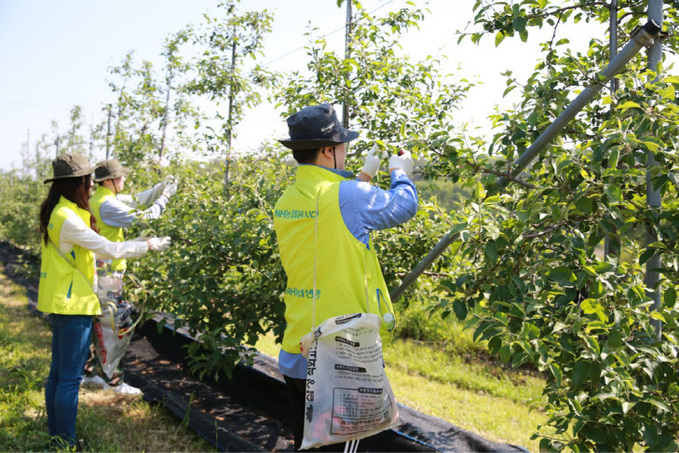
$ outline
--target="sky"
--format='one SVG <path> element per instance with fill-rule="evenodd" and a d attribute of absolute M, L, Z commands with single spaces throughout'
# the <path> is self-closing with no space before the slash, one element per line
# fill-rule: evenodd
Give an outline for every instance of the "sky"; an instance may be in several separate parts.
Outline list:
<path fill-rule="evenodd" d="M 115 98 L 108 85 L 108 68 L 120 64 L 127 53 L 133 50 L 135 61 L 149 60 L 161 65 L 161 53 L 165 38 L 189 24 L 199 24 L 204 13 L 214 15 L 219 11 L 216 0 L 119 0 L 112 2 L 85 0 L 0 0 L 0 165 L 1 170 L 21 167 L 21 152 L 27 142 L 32 149 L 41 135 L 51 133 L 53 120 L 57 122 L 59 134 L 65 134 L 70 111 L 75 104 L 82 107 L 86 122 L 97 122 L 104 118 L 103 106 Z M 463 29 L 472 18 L 473 0 L 430 0 L 428 6 L 431 11 L 419 31 L 410 32 L 403 42 L 404 52 L 419 60 L 430 55 L 446 57 L 444 71 L 458 72 L 461 76 L 481 79 L 485 85 L 470 92 L 466 105 L 459 114 L 460 121 L 482 122 L 498 103 L 508 103 L 502 99 L 505 83 L 500 73 L 510 69 L 518 76 L 531 74 L 539 55 L 540 36 L 533 34 L 528 44 L 515 39 L 495 48 L 490 38 L 477 47 L 468 40 L 458 46 L 456 31 Z M 318 28 L 317 35 L 327 35 L 329 47 L 342 51 L 344 44 L 345 8 L 338 8 L 336 0 L 244 0 L 238 5 L 241 11 L 267 9 L 274 13 L 273 31 L 266 39 L 263 61 L 269 70 L 302 69 L 305 63 L 309 24 Z M 239 127 L 234 150 L 253 148 L 265 138 L 283 138 L 287 133 L 284 120 L 272 105 L 266 104 L 249 112 Z M 404 6 L 406 0 L 362 0 L 363 7 L 378 14 Z M 585 52 L 588 33 L 578 32 L 571 35 L 572 48 Z"/>

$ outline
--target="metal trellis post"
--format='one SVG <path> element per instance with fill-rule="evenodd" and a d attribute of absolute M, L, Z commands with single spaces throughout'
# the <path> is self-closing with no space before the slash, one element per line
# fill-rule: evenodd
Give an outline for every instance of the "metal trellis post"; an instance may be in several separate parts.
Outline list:
<path fill-rule="evenodd" d="M 649 297 L 653 300 L 653 310 L 660 309 L 661 303 L 660 273 L 658 271 L 662 265 L 660 257 L 656 252 L 646 263 L 646 271 L 644 282 L 648 292 Z M 659 190 L 653 190 L 652 176 L 657 163 L 654 153 L 649 149 L 647 152 L 646 175 L 647 205 L 652 210 L 656 210 L 661 207 L 662 202 Z M 659 64 L 662 58 L 662 42 L 658 39 L 649 50 L 648 55 L 648 68 L 657 73 Z M 663 0 L 649 0 L 648 5 L 648 13 L 649 19 L 654 21 L 661 26 L 663 18 Z M 657 237 L 652 228 L 649 228 L 646 235 L 647 245 L 656 241 Z M 660 321 L 652 318 L 651 322 L 656 330 L 659 339 L 663 330 Z"/>
<path fill-rule="evenodd" d="M 106 144 L 106 159 L 107 161 L 110 157 L 110 147 L 111 125 L 111 104 L 108 105 L 107 122 Z"/>
<path fill-rule="evenodd" d="M 609 33 L 610 37 L 609 46 L 609 51 L 610 57 L 612 60 L 617 53 L 618 18 L 617 16 L 618 10 L 618 0 L 611 0 L 608 6 L 610 18 L 609 19 Z M 611 246 L 611 239 L 609 234 L 606 234 L 604 242 L 604 252 L 605 256 L 609 256 L 614 251 Z M 613 94 L 619 89 L 619 81 L 617 78 L 613 78 L 610 83 L 610 89 Z M 615 109 L 615 105 L 611 105 L 611 112 Z M 616 254 L 620 250 L 615 250 Z"/>
<path fill-rule="evenodd" d="M 345 59 L 348 59 L 350 54 L 351 29 L 352 21 L 352 0 L 347 0 L 346 20 L 345 33 Z M 348 98 L 345 94 L 345 98 L 343 104 L 343 117 L 342 121 L 343 127 L 348 128 L 349 126 L 349 105 Z"/>

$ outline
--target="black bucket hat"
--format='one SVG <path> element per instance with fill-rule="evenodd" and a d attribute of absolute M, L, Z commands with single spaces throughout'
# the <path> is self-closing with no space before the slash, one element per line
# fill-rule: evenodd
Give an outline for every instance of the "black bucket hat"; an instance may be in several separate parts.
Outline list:
<path fill-rule="evenodd" d="M 356 139 L 359 135 L 359 133 L 343 127 L 338 120 L 333 106 L 329 104 L 320 104 L 306 107 L 289 117 L 287 120 L 290 138 L 278 141 L 288 148 L 294 150 L 313 149 L 345 143 Z"/>
<path fill-rule="evenodd" d="M 95 166 L 92 166 L 86 157 L 76 153 L 69 153 L 58 156 L 56 159 L 52 161 L 53 177 L 45 180 L 44 183 L 51 182 L 58 179 L 62 179 L 78 177 L 92 174 L 95 170 Z"/>
<path fill-rule="evenodd" d="M 128 175 L 130 171 L 122 166 L 118 160 L 114 159 L 111 159 L 100 162 L 96 167 L 94 181 L 99 182 L 108 179 L 114 179 L 119 177 Z"/>

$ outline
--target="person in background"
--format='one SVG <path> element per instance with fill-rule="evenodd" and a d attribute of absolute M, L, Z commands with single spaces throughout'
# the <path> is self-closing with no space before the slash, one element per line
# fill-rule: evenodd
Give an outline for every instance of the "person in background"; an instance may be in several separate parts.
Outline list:
<path fill-rule="evenodd" d="M 158 219 L 164 211 L 167 203 L 177 190 L 177 183 L 170 177 L 150 189 L 135 196 L 122 194 L 129 170 L 123 167 L 117 159 L 111 159 L 100 162 L 96 167 L 94 180 L 98 185 L 90 201 L 90 209 L 96 220 L 101 235 L 113 242 L 124 242 L 124 229 L 130 227 L 141 219 Z M 140 394 L 140 390 L 124 382 L 122 368 L 118 365 L 110 377 L 104 373 L 97 357 L 95 345 L 96 336 L 93 336 L 93 343 L 90 348 L 90 354 L 86 364 L 83 383 L 98 385 L 105 389 L 124 394 Z M 121 285 L 126 266 L 126 259 L 111 260 L 97 255 L 97 274 L 104 282 L 103 278 L 120 280 Z M 117 292 L 117 306 L 122 302 L 123 291 Z M 137 209 L 149 206 L 143 210 Z"/>
<path fill-rule="evenodd" d="M 391 185 L 389 190 L 383 190 L 369 183 L 379 169 L 381 159 L 374 150 L 369 153 L 357 180 L 344 169 L 348 143 L 358 137 L 359 133 L 342 127 L 331 104 L 307 106 L 288 118 L 289 139 L 278 141 L 291 150 L 298 165 L 295 183 L 285 191 L 276 204 L 274 214 L 274 228 L 277 236 L 281 259 L 287 278 L 287 287 L 284 295 L 286 327 L 279 357 L 279 367 L 284 377 L 292 410 L 295 447 L 299 450 L 303 439 L 307 361 L 301 353 L 300 339 L 330 317 L 366 311 L 366 291 L 371 311 L 393 322 L 383 322 L 381 330 L 383 337 L 394 327 L 393 311 L 384 279 L 370 236 L 371 231 L 394 227 L 409 220 L 417 212 L 418 200 L 415 185 L 409 178 L 413 165 L 410 152 L 392 156 L 389 161 Z M 334 444 L 326 449 L 342 451 L 342 444 Z M 312 307 L 314 282 L 316 290 L 316 308 Z"/>
<path fill-rule="evenodd" d="M 91 174 L 94 168 L 85 157 L 78 154 L 64 154 L 52 161 L 53 177 L 44 181 L 52 183 L 47 196 L 40 208 L 41 260 L 38 301 L 37 309 L 47 315 L 52 328 L 52 352 L 51 363 L 45 389 L 46 409 L 49 433 L 52 438 L 51 446 L 58 448 L 76 448 L 76 420 L 78 404 L 78 394 L 91 337 L 92 317 L 101 313 L 99 301 L 96 294 L 97 277 L 95 271 L 94 254 L 113 259 L 139 257 L 151 250 L 164 250 L 170 246 L 170 239 L 153 237 L 142 241 L 112 242 L 97 233 L 96 221 L 89 211 L 89 195 L 91 187 Z"/>

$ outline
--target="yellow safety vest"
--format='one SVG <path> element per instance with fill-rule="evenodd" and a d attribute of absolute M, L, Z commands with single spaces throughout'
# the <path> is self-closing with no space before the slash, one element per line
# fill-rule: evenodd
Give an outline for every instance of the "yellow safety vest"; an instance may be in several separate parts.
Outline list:
<path fill-rule="evenodd" d="M 50 241 L 46 244 L 42 240 L 41 255 L 41 267 L 37 308 L 44 313 L 50 313 L 74 315 L 101 315 L 100 303 L 93 289 L 94 281 L 94 253 L 75 244 L 71 253 L 61 254 L 59 250 L 61 229 L 65 220 L 69 217 L 77 215 L 89 226 L 90 222 L 90 213 L 80 208 L 74 203 L 62 196 L 51 214 L 48 230 Z"/>
<path fill-rule="evenodd" d="M 275 206 L 274 225 L 278 240 L 281 260 L 287 276 L 287 287 L 284 293 L 286 328 L 281 349 L 291 353 L 300 353 L 299 339 L 327 319 L 335 316 L 366 311 L 369 304 L 369 312 L 378 314 L 393 311 L 386 286 L 372 242 L 367 247 L 353 236 L 344 223 L 339 204 L 339 183 L 347 179 L 322 167 L 310 165 L 298 166 L 296 182 L 286 190 Z M 316 244 L 316 296 L 315 319 L 313 306 L 315 229 L 317 198 L 319 211 Z M 380 331 L 384 339 L 388 337 L 387 326 L 383 324 Z"/>
<path fill-rule="evenodd" d="M 108 225 L 102 220 L 100 210 L 102 204 L 106 201 L 115 199 L 115 195 L 109 188 L 99 185 L 90 200 L 90 208 L 97 221 L 97 226 L 101 235 L 113 242 L 125 242 L 123 228 L 119 227 L 113 227 Z M 121 271 L 126 269 L 126 259 L 113 259 L 111 266 L 111 271 Z"/>

